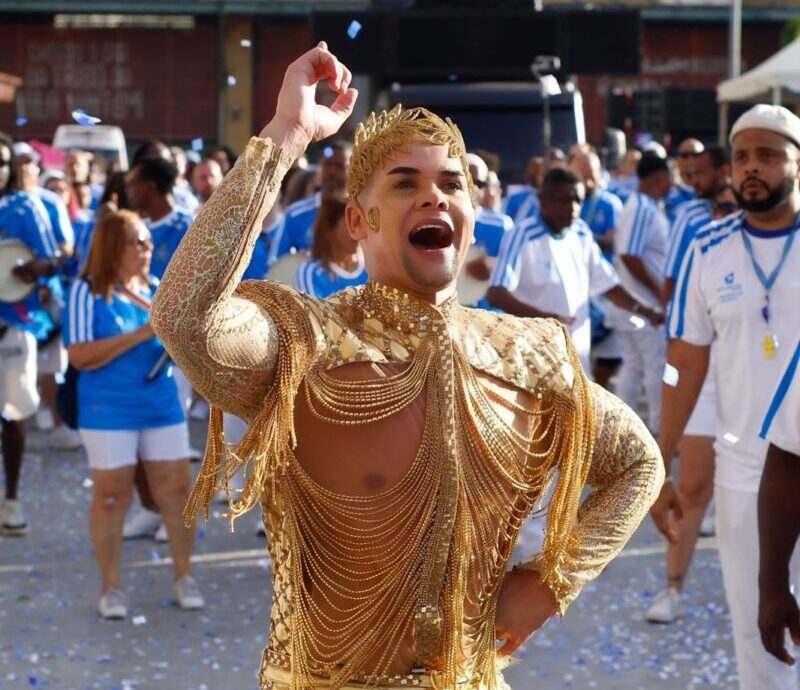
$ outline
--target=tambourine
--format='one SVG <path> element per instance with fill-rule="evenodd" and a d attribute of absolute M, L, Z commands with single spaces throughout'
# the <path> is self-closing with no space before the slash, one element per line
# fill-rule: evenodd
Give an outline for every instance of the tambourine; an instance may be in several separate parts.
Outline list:
<path fill-rule="evenodd" d="M 272 281 L 281 283 L 294 288 L 295 274 L 299 265 L 310 257 L 310 253 L 306 251 L 287 254 L 276 261 L 267 273 L 267 279 Z"/>
<path fill-rule="evenodd" d="M 36 287 L 36 283 L 26 283 L 13 274 L 13 269 L 36 259 L 33 251 L 22 241 L 15 239 L 0 240 L 0 302 L 9 303 L 19 302 L 29 295 Z"/>

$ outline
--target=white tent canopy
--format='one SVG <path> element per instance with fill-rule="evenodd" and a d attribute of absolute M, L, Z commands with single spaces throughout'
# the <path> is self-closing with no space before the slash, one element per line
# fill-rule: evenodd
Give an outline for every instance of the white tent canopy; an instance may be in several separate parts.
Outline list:
<path fill-rule="evenodd" d="M 800 94 L 800 37 L 762 63 L 738 77 L 726 80 L 720 83 L 717 90 L 717 98 L 719 102 L 726 102 L 757 99 L 768 95 L 775 104 L 781 104 L 783 89 Z"/>

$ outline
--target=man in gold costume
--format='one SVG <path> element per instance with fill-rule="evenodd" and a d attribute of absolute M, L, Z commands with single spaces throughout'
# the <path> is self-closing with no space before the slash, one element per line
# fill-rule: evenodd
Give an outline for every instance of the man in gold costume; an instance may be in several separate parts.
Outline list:
<path fill-rule="evenodd" d="M 348 178 L 347 225 L 363 249 L 371 282 L 320 302 L 268 281 L 238 283 L 285 172 L 310 142 L 333 135 L 351 112 L 356 99 L 349 72 L 321 43 L 287 68 L 274 119 L 250 143 L 188 232 L 167 270 L 153 306 L 152 325 L 176 361 L 213 408 L 206 457 L 186 512 L 190 520 L 235 473 L 246 473 L 245 489 L 229 497 L 232 520 L 260 501 L 269 536 L 273 592 L 270 635 L 261 666 L 261 689 L 436 687 L 445 690 L 499 690 L 506 687 L 500 671 L 511 654 L 555 613 L 560 613 L 624 546 L 660 490 L 664 469 L 657 447 L 638 417 L 621 402 L 587 380 L 564 328 L 554 320 L 523 319 L 460 307 L 454 298 L 456 277 L 473 236 L 473 190 L 462 139 L 455 125 L 421 109 L 380 113 L 358 126 Z M 544 546 L 538 557 L 509 569 L 509 560 L 521 525 L 552 481 Z M 221 431 L 221 409 L 248 420 L 249 431 L 236 449 L 226 447 Z M 316 84 L 324 80 L 339 95 L 331 107 L 315 104 Z M 581 505 L 580 496 L 585 485 L 593 488 Z"/>

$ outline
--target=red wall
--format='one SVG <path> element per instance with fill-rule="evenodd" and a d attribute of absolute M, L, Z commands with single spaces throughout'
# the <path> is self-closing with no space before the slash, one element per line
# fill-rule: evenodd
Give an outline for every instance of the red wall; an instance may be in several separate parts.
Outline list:
<path fill-rule="evenodd" d="M 214 26 L 200 25 L 191 30 L 110 29 L 106 30 L 55 30 L 50 24 L 0 23 L 0 70 L 20 76 L 26 81 L 18 95 L 18 104 L 0 104 L 0 128 L 18 138 L 51 139 L 58 124 L 71 123 L 70 112 L 77 107 L 103 119 L 104 123 L 121 126 L 132 140 L 155 137 L 188 141 L 194 137 L 215 138 L 217 115 L 216 65 L 217 31 Z M 18 114 L 24 114 L 29 123 L 20 128 L 15 125 Z"/>
<path fill-rule="evenodd" d="M 718 82 L 727 77 L 728 34 L 727 26 L 712 24 L 658 24 L 646 23 L 644 29 L 642 71 L 641 75 L 623 76 L 578 76 L 578 82 L 584 101 L 587 139 L 592 142 L 603 142 L 608 112 L 608 96 L 614 88 L 636 89 L 666 86 L 715 88 Z M 769 57 L 780 48 L 780 24 L 753 25 L 745 23 L 742 34 L 742 71 L 752 68 Z"/>

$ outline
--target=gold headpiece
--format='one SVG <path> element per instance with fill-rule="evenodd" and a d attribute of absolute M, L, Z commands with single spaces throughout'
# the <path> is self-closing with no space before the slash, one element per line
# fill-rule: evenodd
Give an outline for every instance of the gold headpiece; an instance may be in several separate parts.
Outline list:
<path fill-rule="evenodd" d="M 371 113 L 365 122 L 359 124 L 356 129 L 353 149 L 347 176 L 347 191 L 350 199 L 355 200 L 375 171 L 385 164 L 386 160 L 401 147 L 413 141 L 420 141 L 434 145 L 448 145 L 448 156 L 459 159 L 465 174 L 469 191 L 474 199 L 475 193 L 467 162 L 465 145 L 459 129 L 449 118 L 443 119 L 424 108 L 414 108 L 403 111 L 399 103 L 389 111 L 383 111 L 378 114 Z"/>

